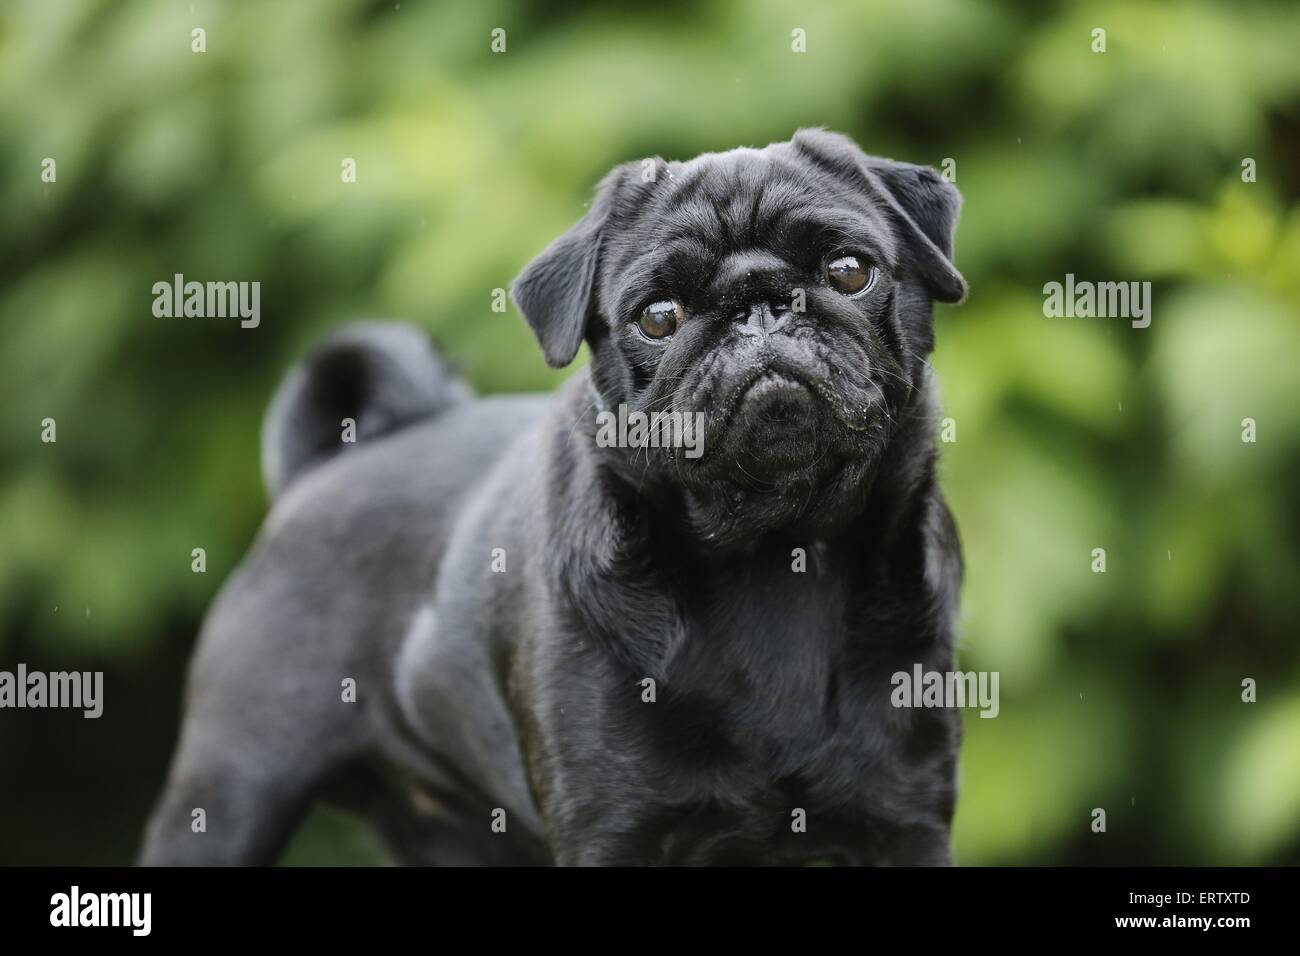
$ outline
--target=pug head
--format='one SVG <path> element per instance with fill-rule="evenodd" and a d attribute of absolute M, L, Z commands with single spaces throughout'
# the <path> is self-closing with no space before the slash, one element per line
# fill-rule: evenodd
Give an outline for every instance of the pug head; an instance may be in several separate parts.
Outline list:
<path fill-rule="evenodd" d="M 933 347 L 932 301 L 958 302 L 967 288 L 952 262 L 952 238 L 960 204 L 958 191 L 931 169 L 869 156 L 845 136 L 821 130 L 801 130 L 788 142 L 700 156 L 686 163 L 650 159 L 617 167 L 603 180 L 587 214 L 532 261 L 513 284 L 512 295 L 554 368 L 571 363 L 584 339 L 591 349 L 592 415 L 621 407 L 662 423 L 703 421 L 689 454 L 680 442 L 602 450 L 610 467 L 643 491 L 681 502 L 688 525 L 703 539 L 723 545 L 793 525 L 824 533 L 858 514 L 905 415 L 930 387 L 926 359 Z"/>

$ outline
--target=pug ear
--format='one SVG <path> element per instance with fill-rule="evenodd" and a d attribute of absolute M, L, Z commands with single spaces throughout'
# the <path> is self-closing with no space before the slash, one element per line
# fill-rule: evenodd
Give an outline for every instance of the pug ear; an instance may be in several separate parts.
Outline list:
<path fill-rule="evenodd" d="M 820 165 L 842 177 L 854 180 L 883 202 L 905 234 L 926 288 L 934 299 L 944 302 L 959 302 L 966 296 L 966 282 L 952 263 L 954 232 L 961 204 L 960 192 L 931 168 L 867 155 L 847 136 L 820 129 L 804 129 L 795 134 L 793 145 Z"/>
<path fill-rule="evenodd" d="M 600 256 L 602 233 L 623 178 L 625 167 L 618 167 L 603 179 L 588 211 L 574 226 L 553 241 L 527 265 L 511 285 L 511 297 L 535 334 L 547 363 L 554 368 L 564 367 L 573 361 L 583 340 L 595 303 L 596 280 Z"/>

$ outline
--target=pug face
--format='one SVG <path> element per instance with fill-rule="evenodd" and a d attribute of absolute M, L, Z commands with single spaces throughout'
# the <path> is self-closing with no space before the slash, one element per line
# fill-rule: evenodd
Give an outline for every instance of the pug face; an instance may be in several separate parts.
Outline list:
<path fill-rule="evenodd" d="M 703 421 L 702 445 L 693 456 L 672 445 L 608 449 L 608 464 L 642 489 L 671 489 L 681 498 L 689 525 L 702 539 L 722 545 L 783 527 L 807 527 L 817 534 L 841 524 L 859 511 L 902 420 L 928 384 L 926 359 L 933 347 L 932 300 L 958 301 L 966 288 L 951 262 L 951 241 L 960 198 L 933 170 L 867 156 L 844 136 L 814 129 L 760 150 L 740 149 L 677 163 L 652 160 L 618 167 L 605 179 L 587 216 L 530 264 L 511 290 L 552 365 L 568 364 L 585 338 L 592 350 L 591 378 L 599 407 Z"/>

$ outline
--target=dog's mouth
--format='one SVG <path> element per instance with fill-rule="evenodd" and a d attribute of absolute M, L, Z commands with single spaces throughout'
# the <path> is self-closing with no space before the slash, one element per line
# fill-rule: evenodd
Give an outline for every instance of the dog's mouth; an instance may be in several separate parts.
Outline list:
<path fill-rule="evenodd" d="M 718 419 L 718 429 L 731 427 L 738 416 L 759 424 L 768 424 L 778 428 L 791 425 L 808 426 L 815 412 L 814 388 L 801 379 L 773 369 L 763 369 L 756 373 L 746 382 L 734 389 Z"/>
<path fill-rule="evenodd" d="M 765 370 L 741 387 L 720 418 L 716 429 L 709 429 L 725 454 L 729 451 L 735 467 L 748 483 L 767 484 L 804 470 L 823 453 L 819 433 L 823 427 L 817 417 L 827 415 L 813 389 L 802 380 L 771 370 Z"/>
<path fill-rule="evenodd" d="M 670 370 L 664 377 L 674 385 L 670 394 L 648 395 L 645 407 L 670 410 L 700 424 L 687 451 L 674 447 L 663 453 L 673 481 L 684 494 L 689 521 L 702 537 L 718 548 L 744 542 L 762 530 L 805 523 L 810 528 L 831 527 L 857 512 L 892 433 L 891 394 L 877 380 L 888 382 L 894 370 L 877 366 L 871 355 L 852 341 L 838 343 L 809 335 L 775 336 L 751 342 L 725 342 L 695 358 L 685 370 Z"/>
<path fill-rule="evenodd" d="M 867 456 L 872 423 L 878 416 L 879 393 L 861 389 L 862 394 L 850 396 L 823 377 L 784 363 L 764 365 L 738 378 L 726 388 L 713 387 L 695 391 L 714 398 L 706 414 L 703 451 L 698 465 L 710 480 L 724 479 L 753 490 L 781 490 L 796 482 L 815 483 L 847 462 Z"/>

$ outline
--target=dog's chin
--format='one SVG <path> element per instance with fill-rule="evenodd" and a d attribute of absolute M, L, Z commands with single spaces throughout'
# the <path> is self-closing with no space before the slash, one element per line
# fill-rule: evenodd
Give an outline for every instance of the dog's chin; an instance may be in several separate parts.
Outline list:
<path fill-rule="evenodd" d="M 878 403 L 847 402 L 842 394 L 828 392 L 824 385 L 769 368 L 739 386 L 733 400 L 710 412 L 703 453 L 697 460 L 680 461 L 676 471 L 685 488 L 691 526 L 699 538 L 716 548 L 744 547 L 767 534 L 781 532 L 822 536 L 842 527 L 860 512 L 885 443 L 887 417 Z M 850 406 L 853 412 L 846 419 L 844 410 Z"/>

